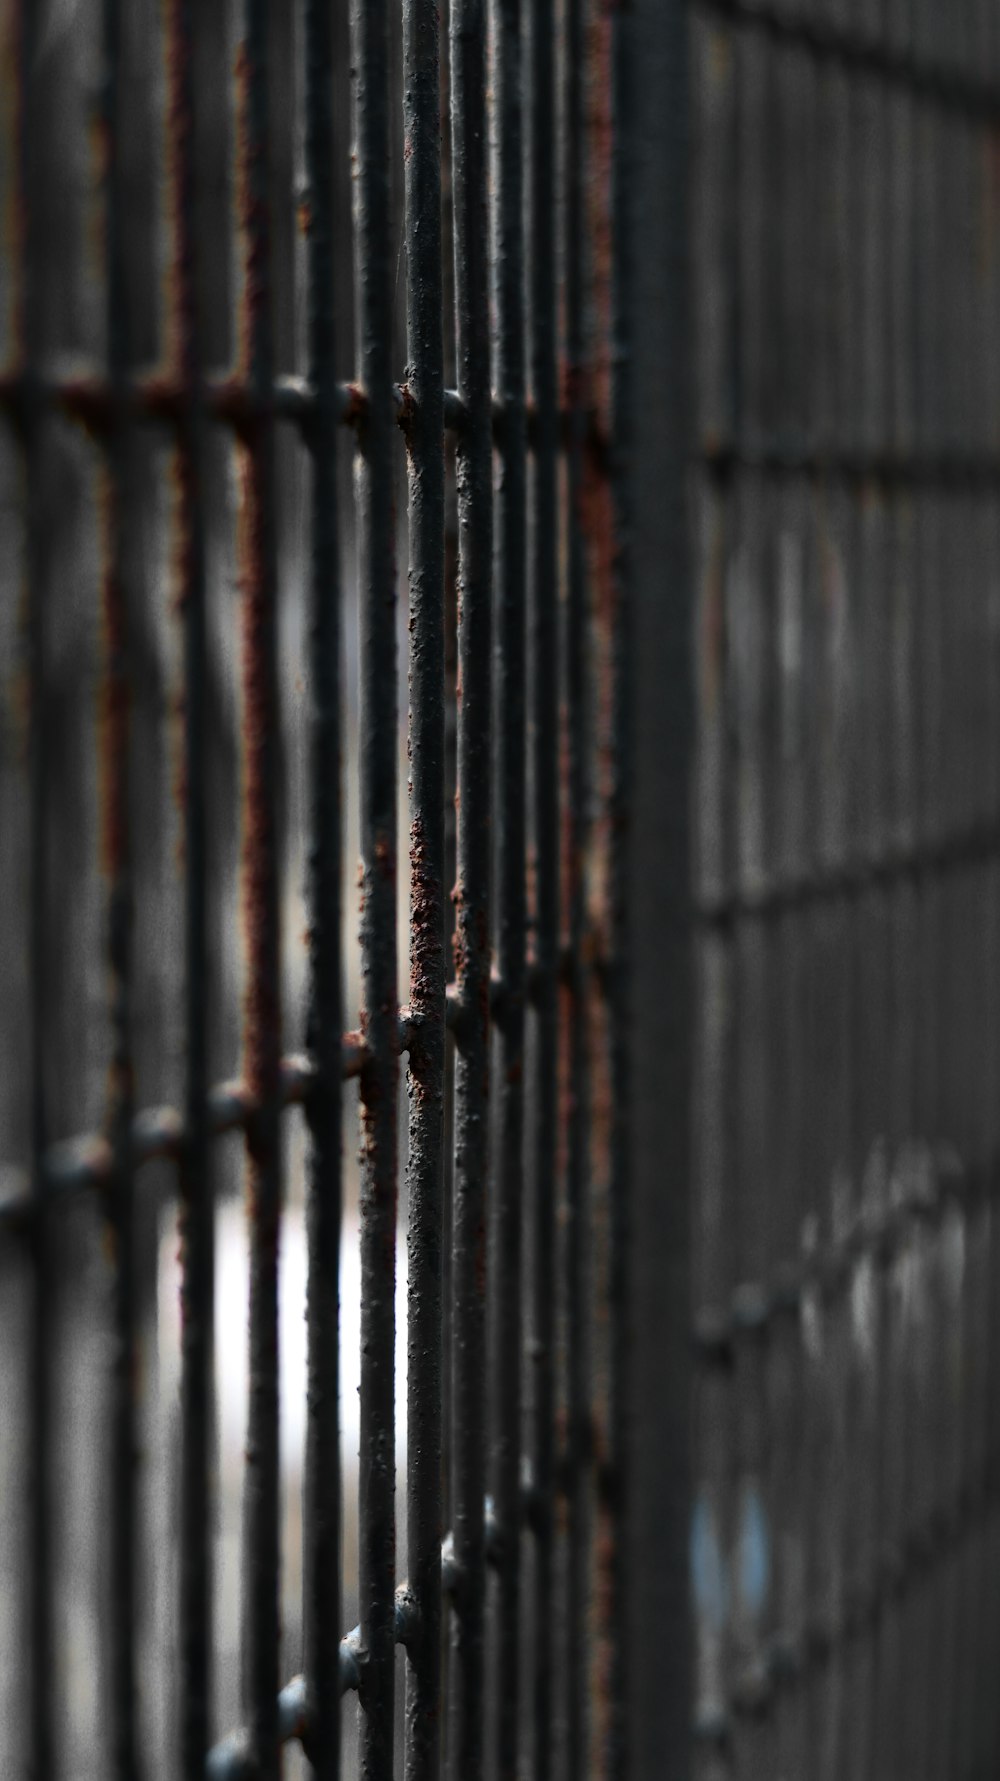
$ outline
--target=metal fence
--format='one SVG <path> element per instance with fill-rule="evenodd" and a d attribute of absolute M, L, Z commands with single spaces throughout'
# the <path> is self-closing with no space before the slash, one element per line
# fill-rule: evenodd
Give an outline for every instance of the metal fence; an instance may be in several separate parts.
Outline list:
<path fill-rule="evenodd" d="M 39 1775 L 276 1776 L 288 1762 L 319 1776 L 457 1775 L 631 1772 L 626 1567 L 628 1406 L 633 1363 L 657 1317 L 628 1345 L 628 1192 L 635 1129 L 627 992 L 634 693 L 621 614 L 645 505 L 662 524 L 662 489 L 636 483 L 625 528 L 631 369 L 616 358 L 642 280 L 625 280 L 628 203 L 662 184 L 662 161 L 631 177 L 624 130 L 612 129 L 645 43 L 661 58 L 681 19 L 648 7 L 626 22 L 579 2 L 458 0 L 354 5 L 303 4 L 50 6 L 13 0 L 3 9 L 6 203 L 3 503 L 8 525 L 4 765 L 4 1231 L 6 1392 L 3 1769 Z M 358 1355 L 337 1350 L 349 1232 L 360 1245 L 358 1451 L 343 1451 L 338 1401 Z M 287 1387 L 289 1268 L 305 1224 L 305 1371 Z M 246 1301 L 234 1317 L 223 1294 L 235 1190 L 246 1204 Z M 247 1346 L 244 1454 L 226 1447 L 235 1353 Z M 397 1392 L 397 1272 L 405 1275 L 406 1399 Z M 304 1455 L 287 1470 L 281 1432 L 305 1405 Z M 688 1350 L 684 1291 L 673 1302 L 681 1380 Z M 239 1560 L 232 1562 L 233 1476 L 241 1477 Z M 235 1574 L 239 1631 L 238 1701 L 230 1671 Z M 668 1522 L 684 1579 L 687 1538 L 683 1512 Z M 684 1656 L 672 1671 L 688 1731 Z"/>
<path fill-rule="evenodd" d="M 694 9 L 695 287 L 699 294 L 699 1044 L 695 1205 L 699 1351 L 694 1557 L 699 1643 L 699 1773 L 892 1778 L 994 1775 L 1000 1738 L 991 1674 L 997 1648 L 997 838 L 997 560 L 1000 36 L 994 7 L 707 5 Z"/>
<path fill-rule="evenodd" d="M 323 3 L 8 0 L 0 15 L 0 177 L 11 225 L 0 275 L 2 606 L 0 1325 L 0 1767 L 39 1776 L 437 1776 L 986 1781 L 998 1766 L 996 1117 L 1000 608 L 1000 26 L 990 5 L 726 0 L 418 0 Z"/>

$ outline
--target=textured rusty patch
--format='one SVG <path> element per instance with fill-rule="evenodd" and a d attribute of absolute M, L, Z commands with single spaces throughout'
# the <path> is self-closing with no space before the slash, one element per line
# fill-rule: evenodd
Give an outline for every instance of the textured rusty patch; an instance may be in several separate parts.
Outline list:
<path fill-rule="evenodd" d="M 437 1001 L 444 947 L 442 895 L 438 876 L 428 869 L 426 836 L 422 818 L 418 815 L 412 820 L 410 833 L 410 1006 L 414 1013 L 424 1019 L 442 1018 Z M 410 1073 L 415 1095 L 421 1100 L 426 1090 L 421 1064 L 421 1048 L 418 1042 L 412 1049 Z"/>
<path fill-rule="evenodd" d="M 591 397 L 599 424 L 606 435 L 610 432 L 612 385 L 613 240 L 612 217 L 613 134 L 611 100 L 612 8 L 596 7 L 588 26 L 586 50 L 589 68 L 587 121 L 590 177 L 588 181 L 589 232 L 591 252 L 591 299 L 594 315 Z"/>
<path fill-rule="evenodd" d="M 588 452 L 585 456 L 579 494 L 578 520 L 586 543 L 593 607 L 596 706 L 593 769 L 599 809 L 593 872 L 590 886 L 591 918 L 603 931 L 608 917 L 614 760 L 613 738 L 617 596 L 615 522 L 612 486 L 603 463 Z"/>
<path fill-rule="evenodd" d="M 408 454 L 410 450 L 412 431 L 416 417 L 416 403 L 408 382 L 404 382 L 399 388 L 399 401 L 397 411 L 397 423 L 406 438 Z M 411 612 L 410 627 L 412 632 L 415 614 Z"/>
<path fill-rule="evenodd" d="M 346 424 L 357 429 L 361 426 L 366 413 L 367 405 L 364 391 L 358 383 L 352 381 L 347 387 L 347 401 L 343 417 Z"/>
<path fill-rule="evenodd" d="M 391 841 L 384 835 L 379 835 L 376 841 L 375 850 L 375 863 L 380 875 L 383 880 L 395 881 L 396 867 L 395 850 Z"/>

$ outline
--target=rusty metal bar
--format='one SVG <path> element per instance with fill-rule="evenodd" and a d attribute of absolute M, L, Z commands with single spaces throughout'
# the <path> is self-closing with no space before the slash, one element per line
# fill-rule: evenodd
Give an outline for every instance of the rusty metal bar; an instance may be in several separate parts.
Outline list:
<path fill-rule="evenodd" d="M 325 0 L 308 0 L 305 17 L 306 174 L 309 194 L 307 260 L 310 385 L 316 391 L 316 411 L 307 435 L 311 457 L 309 605 L 310 717 L 308 910 L 310 967 L 306 1041 L 315 1072 L 305 1107 L 310 1138 L 307 1195 L 307 1423 L 303 1515 L 305 1694 L 312 1730 L 309 1754 L 315 1781 L 336 1781 L 340 1773 L 341 1716 L 338 1666 L 341 1620 L 341 1485 L 339 1439 L 339 1283 L 342 1182 L 341 784 L 340 568 L 337 499 L 338 390 L 335 378 L 333 304 L 334 249 L 333 20 Z"/>
<path fill-rule="evenodd" d="M 112 1299 L 113 1353 L 111 1373 L 109 1515 L 111 1608 L 108 1653 L 113 1714 L 112 1760 L 118 1777 L 135 1777 L 139 1766 L 136 1687 L 137 1563 L 137 1392 L 138 1370 L 131 1141 L 134 1088 L 132 1057 L 132 932 L 134 897 L 130 796 L 130 611 L 124 532 L 129 503 L 126 436 L 119 425 L 107 437 L 102 474 L 102 620 L 105 657 L 101 701 L 101 812 L 103 869 L 107 880 L 106 933 L 112 1047 L 106 1120 L 111 1162 L 106 1208 L 114 1255 Z M 101 124 L 103 143 L 104 259 L 108 385 L 113 392 L 125 375 L 129 361 L 129 319 L 125 281 L 125 216 L 119 130 L 123 24 L 119 0 L 105 0 L 102 9 L 102 55 Z"/>
<path fill-rule="evenodd" d="M 592 1727 L 589 1681 L 591 1662 L 587 1626 L 593 1532 L 591 1484 L 593 1400 L 600 1390 L 599 1373 L 593 1365 L 598 1331 L 598 1277 L 590 1268 L 591 1250 L 599 1240 L 591 1229 L 593 1156 L 590 1096 L 591 1024 L 595 988 L 586 969 L 588 850 L 591 841 L 590 802 L 595 766 L 591 720 L 592 698 L 588 669 L 590 622 L 586 529 L 589 490 L 585 462 L 588 405 L 586 192 L 589 167 L 585 89 L 586 69 L 583 2 L 570 0 L 564 12 L 562 218 L 564 249 L 564 395 L 569 417 L 566 454 L 566 596 L 561 638 L 563 702 L 565 713 L 565 770 L 561 881 L 567 973 L 562 992 L 563 1069 L 566 1085 L 565 1182 L 565 1264 L 567 1381 L 566 1454 L 568 1520 L 565 1635 L 567 1773 L 588 1772 Z"/>
<path fill-rule="evenodd" d="M 255 392 L 239 374 L 206 371 L 193 392 L 172 371 L 128 372 L 114 392 L 103 375 L 91 369 L 48 362 L 37 367 L 0 370 L 0 411 L 22 426 L 27 413 L 62 412 L 99 436 L 123 418 L 133 425 L 178 426 L 194 407 L 209 420 L 241 432 L 265 417 L 290 422 L 307 437 L 317 415 L 318 394 L 311 380 L 291 374 L 275 376 L 270 391 Z M 922 488 L 939 485 L 986 492 L 1000 484 L 1000 456 L 981 447 L 964 451 L 958 443 L 917 450 L 856 448 L 834 443 L 810 450 L 778 438 L 731 441 L 706 436 L 699 453 L 711 474 L 724 483 L 745 469 L 759 469 L 781 477 L 798 476 Z M 368 399 L 358 383 L 339 381 L 335 387 L 334 407 L 339 424 L 356 431 Z M 461 432 L 467 418 L 457 389 L 443 390 L 443 415 L 446 431 Z M 609 442 L 592 407 L 586 414 L 588 448 L 606 459 Z M 571 400 L 559 409 L 559 437 L 567 447 L 570 427 L 579 423 Z M 407 383 L 393 382 L 390 389 L 401 425 L 407 425 Z M 528 445 L 535 445 L 539 421 L 535 403 L 529 399 L 524 410 Z M 495 395 L 491 405 L 494 434 L 499 437 L 504 425 L 503 402 Z"/>
<path fill-rule="evenodd" d="M 482 1513 L 486 1456 L 483 1381 L 485 1360 L 487 1131 L 489 1050 L 489 930 L 491 723 L 492 473 L 487 201 L 486 80 L 487 25 L 485 0 L 451 0 L 450 51 L 457 381 L 466 422 L 456 441 L 459 514 L 459 586 L 458 799 L 455 967 L 461 1017 L 456 1033 L 452 1299 L 452 1516 L 455 1566 L 460 1583 L 452 1604 L 452 1652 L 448 1768 L 455 1781 L 479 1781 L 483 1760 L 485 1546 Z"/>
<path fill-rule="evenodd" d="M 407 0 L 403 8 L 405 176 L 408 377 L 406 430 L 409 478 L 410 586 L 410 906 L 409 1013 L 413 1031 L 409 1049 L 407 1483 L 408 1569 L 417 1630 L 408 1644 L 405 1781 L 437 1781 L 441 1755 L 442 1595 L 440 1553 L 442 1534 L 442 1308 L 446 1006 L 445 897 L 445 664 L 444 440 L 440 73 L 440 19 L 436 0 Z"/>
<path fill-rule="evenodd" d="M 264 418 L 288 421 L 307 437 L 317 413 L 318 394 L 311 380 L 290 374 L 275 376 L 269 392 L 255 392 L 239 374 L 208 370 L 193 393 L 172 372 L 128 373 L 115 392 L 95 370 L 48 362 L 37 367 L 0 370 L 0 410 L 21 426 L 27 413 L 62 412 L 99 436 L 123 418 L 133 425 L 177 426 L 195 407 L 209 420 L 240 432 Z M 759 469 L 781 477 L 798 476 L 922 488 L 939 485 L 986 492 L 1000 484 L 1000 457 L 983 447 L 964 451 L 958 443 L 916 450 L 859 448 L 833 443 L 811 450 L 779 438 L 731 441 L 706 436 L 698 452 L 711 474 L 724 483 L 745 469 Z M 355 431 L 363 419 L 367 398 L 359 383 L 337 382 L 334 405 L 339 424 Z M 457 389 L 442 391 L 445 430 L 461 432 L 467 418 Z M 609 442 L 592 408 L 587 413 L 587 448 L 606 459 Z M 390 389 L 401 425 L 407 425 L 407 383 L 393 382 Z M 559 408 L 560 441 L 567 446 L 569 427 L 578 424 L 571 401 Z M 524 408 L 528 445 L 536 443 L 539 416 L 531 399 Z M 499 437 L 504 424 L 503 402 L 495 396 L 491 404 L 494 434 Z"/>
<path fill-rule="evenodd" d="M 532 1695 L 532 1772 L 536 1781 L 547 1781 L 555 1765 L 554 1716 L 556 1708 L 555 1519 L 553 1510 L 556 1428 L 556 1208 L 559 1032 L 558 1001 L 560 890 L 559 859 L 558 426 L 555 160 L 557 104 L 553 0 L 531 0 L 527 13 L 529 174 L 527 188 L 528 347 L 530 389 L 536 420 L 529 484 L 528 625 L 529 785 L 533 883 L 532 1029 L 531 1034 L 532 1097 L 526 1172 L 530 1191 L 531 1268 L 529 1317 L 531 1482 L 535 1504 L 532 1601 L 535 1644 Z"/>
<path fill-rule="evenodd" d="M 889 891 L 907 884 L 918 886 L 927 881 L 958 874 L 974 866 L 985 866 L 995 862 L 1000 854 L 1000 831 L 990 822 L 949 831 L 945 827 L 939 836 L 928 836 L 902 848 L 887 841 L 877 853 L 868 857 L 860 850 L 840 864 L 792 876 L 777 876 L 753 889 L 702 897 L 695 913 L 704 926 L 724 930 L 744 922 L 771 922 L 821 904 L 857 900 L 873 890 Z"/>
<path fill-rule="evenodd" d="M 28 419 L 20 428 L 21 469 L 25 518 L 25 651 L 29 702 L 27 752 L 30 836 L 28 957 L 30 974 L 31 1162 L 24 1203 L 31 1216 L 30 1428 L 26 1491 L 30 1548 L 25 1580 L 25 1620 L 30 1666 L 29 1744 L 31 1764 L 39 1775 L 52 1772 L 55 1745 L 51 1695 L 55 1613 L 52 1540 L 53 1340 L 51 1309 L 52 1262 L 45 1163 L 49 1125 L 45 1045 L 49 1006 L 46 917 L 48 900 L 47 825 L 49 786 L 46 714 L 47 653 L 42 581 L 43 543 L 40 506 L 37 427 Z M 20 0 L 11 15 L 11 48 L 16 70 L 17 111 L 15 122 L 16 176 L 13 244 L 14 288 L 13 339 L 22 374 L 30 381 L 39 351 L 36 226 L 33 209 L 34 131 L 38 26 L 31 0 Z"/>
<path fill-rule="evenodd" d="M 172 371 L 129 372 L 113 390 L 102 373 L 57 361 L 28 372 L 20 368 L 0 370 L 0 410 L 21 425 L 26 415 L 61 412 L 98 436 L 126 419 L 131 425 L 176 426 L 196 410 L 207 419 L 241 433 L 264 419 L 285 421 L 298 427 L 306 439 L 317 417 L 321 397 L 312 380 L 292 374 L 275 375 L 269 387 L 258 391 L 238 372 L 206 371 L 192 391 Z M 364 420 L 369 397 L 359 383 L 339 381 L 327 401 L 341 425 L 356 431 Z M 1000 468 L 990 457 L 967 459 L 961 457 L 940 459 L 940 474 L 967 472 L 982 479 L 1000 477 Z M 467 417 L 458 390 L 446 388 L 441 391 L 444 428 L 457 433 L 464 429 Z M 391 398 L 401 427 L 407 428 L 410 398 L 406 381 L 390 383 Z M 493 432 L 499 436 L 504 424 L 503 403 L 495 396 L 490 403 Z M 530 402 L 524 407 L 528 442 L 533 441 L 537 418 Z M 595 416 L 589 416 L 594 448 L 607 448 L 597 431 Z"/>
<path fill-rule="evenodd" d="M 526 900 L 525 676 L 526 672 L 526 473 L 523 188 L 522 10 L 520 0 L 492 0 L 490 15 L 493 110 L 492 208 L 493 380 L 502 410 L 495 503 L 495 709 L 494 954 L 503 992 L 495 1020 L 495 1100 L 490 1252 L 491 1424 L 489 1431 L 489 1479 L 503 1557 L 496 1581 L 495 1632 L 491 1655 L 496 1735 L 494 1759 L 498 1776 L 517 1772 L 520 1724 L 520 1533 L 522 1185 L 524 1165 L 524 1080 Z"/>
<path fill-rule="evenodd" d="M 356 230 L 359 369 L 367 400 L 359 435 L 358 518 L 361 655 L 360 784 L 362 880 L 361 954 L 362 1031 L 370 1056 L 361 1077 L 362 1146 L 361 1207 L 361 1441 L 359 1494 L 359 1590 L 362 1646 L 360 1743 L 362 1772 L 372 1781 L 389 1781 L 393 1770 L 395 1529 L 394 1372 L 397 1159 L 396 752 L 397 748 L 396 601 L 393 495 L 395 418 L 391 390 L 393 243 L 391 239 L 389 173 L 389 41 L 386 9 L 356 0 L 352 9 L 357 177 Z"/>
<path fill-rule="evenodd" d="M 53 1206 L 64 1204 L 76 1193 L 105 1188 L 111 1174 L 112 1154 L 106 1138 L 93 1133 L 47 1146 L 43 1159 L 43 1173 L 55 1195 Z M 131 1132 L 133 1170 L 158 1159 L 181 1159 L 188 1137 L 183 1115 L 169 1105 L 141 1110 L 133 1118 Z M 250 1128 L 261 1107 L 243 1079 L 217 1083 L 208 1092 L 206 1102 L 207 1133 L 210 1139 Z M 281 1106 L 307 1106 L 316 1077 L 315 1061 L 305 1054 L 293 1054 L 279 1060 L 279 1091 Z M 29 1228 L 32 1222 L 32 1201 L 27 1178 L 20 1189 L 0 1202 L 0 1226 L 13 1230 Z M 340 1043 L 341 1073 L 345 1080 L 359 1078 L 367 1065 L 369 1052 L 359 1033 L 344 1034 Z M 400 1021 L 399 1048 L 405 1050 L 409 1043 L 408 1022 Z"/>
<path fill-rule="evenodd" d="M 933 489 L 938 486 L 985 493 L 995 488 L 1000 478 L 1000 462 L 988 454 L 957 449 L 913 451 L 832 446 L 811 450 L 787 444 L 779 439 L 729 442 L 708 438 L 703 443 L 699 455 L 707 471 L 723 486 L 744 472 L 762 471 L 776 478 L 795 478 L 918 490 Z"/>
<path fill-rule="evenodd" d="M 212 1578 L 212 1494 L 214 1423 L 214 1214 L 209 1138 L 207 1014 L 212 995 L 207 926 L 207 892 L 205 520 L 202 496 L 203 452 L 198 416 L 192 411 L 177 433 L 178 606 L 183 631 L 184 681 L 181 793 L 184 834 L 185 918 L 184 1012 L 186 1063 L 184 1134 L 179 1171 L 182 1331 L 179 1635 L 180 1644 L 181 1762 L 186 1781 L 201 1777 L 210 1740 L 213 1667 Z M 174 353 L 179 384 L 195 391 L 201 367 L 195 257 L 194 16 L 191 0 L 171 0 L 167 23 L 173 250 Z"/>
<path fill-rule="evenodd" d="M 251 1756 L 262 1781 L 276 1781 L 280 1766 L 277 1707 L 280 1643 L 278 1316 L 278 1250 L 281 1202 L 280 1065 L 281 1050 L 278 789 L 280 713 L 276 663 L 277 578 L 273 419 L 263 411 L 242 440 L 241 570 L 244 782 L 242 888 L 247 960 L 244 1042 L 246 1082 L 255 1107 L 246 1135 L 246 1197 L 250 1238 L 249 1387 L 246 1460 L 244 1478 L 241 1631 L 243 1701 Z M 266 0 L 246 0 L 239 60 L 239 170 L 245 281 L 242 346 L 245 378 L 259 401 L 273 382 L 268 60 L 270 8 Z"/>

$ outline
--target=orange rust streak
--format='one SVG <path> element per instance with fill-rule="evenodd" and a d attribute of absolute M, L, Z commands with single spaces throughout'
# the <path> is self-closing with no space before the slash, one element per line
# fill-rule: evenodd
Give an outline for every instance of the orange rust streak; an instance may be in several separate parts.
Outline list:
<path fill-rule="evenodd" d="M 590 168 L 589 197 L 592 280 L 592 298 L 596 319 L 592 394 L 600 427 L 606 432 L 610 431 L 613 249 L 611 210 L 613 143 L 610 78 L 612 22 L 610 9 L 600 8 L 591 19 L 587 37 L 587 59 L 591 70 L 588 134 Z"/>

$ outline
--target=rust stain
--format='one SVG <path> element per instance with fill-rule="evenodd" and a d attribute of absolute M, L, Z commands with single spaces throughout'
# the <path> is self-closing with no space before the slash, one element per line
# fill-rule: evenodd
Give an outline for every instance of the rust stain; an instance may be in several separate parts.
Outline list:
<path fill-rule="evenodd" d="M 375 863 L 380 876 L 384 880 L 395 880 L 396 870 L 395 850 L 391 839 L 384 835 L 379 835 L 376 840 L 375 849 Z"/>
<path fill-rule="evenodd" d="M 610 432 L 613 255 L 612 208 L 613 141 L 611 99 L 611 60 L 613 21 L 611 8 L 601 8 L 591 17 L 585 52 L 590 70 L 588 117 L 588 142 L 590 151 L 589 210 L 592 293 L 595 324 L 591 398 L 604 433 Z"/>
<path fill-rule="evenodd" d="M 444 948 L 442 899 L 438 879 L 428 866 L 426 835 L 422 819 L 416 816 L 410 826 L 410 1007 L 416 1015 L 441 1019 L 441 1013 L 436 1004 Z M 410 1073 L 415 1095 L 420 1101 L 425 1097 L 426 1089 L 421 1063 L 421 1046 L 411 1049 Z"/>
<path fill-rule="evenodd" d="M 730 31 L 712 27 L 708 36 L 708 67 L 712 81 L 718 88 L 728 84 L 733 66 L 732 38 Z"/>
<path fill-rule="evenodd" d="M 105 194 L 113 164 L 113 138 L 106 119 L 99 105 L 90 114 L 87 125 L 87 134 L 92 176 L 88 195 L 90 214 L 87 220 L 85 237 L 87 252 L 95 279 L 99 281 L 103 274 L 106 260 L 107 228 L 107 206 L 103 203 L 93 201 L 97 194 Z"/>
<path fill-rule="evenodd" d="M 346 424 L 356 429 L 360 428 L 365 416 L 367 406 L 364 389 L 356 382 L 351 382 L 347 387 L 347 402 L 344 414 Z"/>
<path fill-rule="evenodd" d="M 464 916 L 464 898 L 461 881 L 454 886 L 451 895 L 451 901 L 455 910 L 455 921 L 452 942 L 454 974 L 460 993 L 467 977 L 468 955 Z"/>
<path fill-rule="evenodd" d="M 614 663 L 618 612 L 614 505 L 612 489 L 604 464 L 590 452 L 586 453 L 578 499 L 578 521 L 586 544 L 592 589 L 596 671 L 595 757 L 593 762 L 599 811 L 591 892 L 591 919 L 603 927 L 608 920 L 609 866 L 612 848 L 614 688 Z"/>
<path fill-rule="evenodd" d="M 417 412 L 416 403 L 408 383 L 404 382 L 400 387 L 400 399 L 397 415 L 397 423 L 406 437 L 408 455 L 411 447 L 412 432 Z M 415 621 L 415 613 L 411 613 L 410 626 L 412 632 Z"/>

